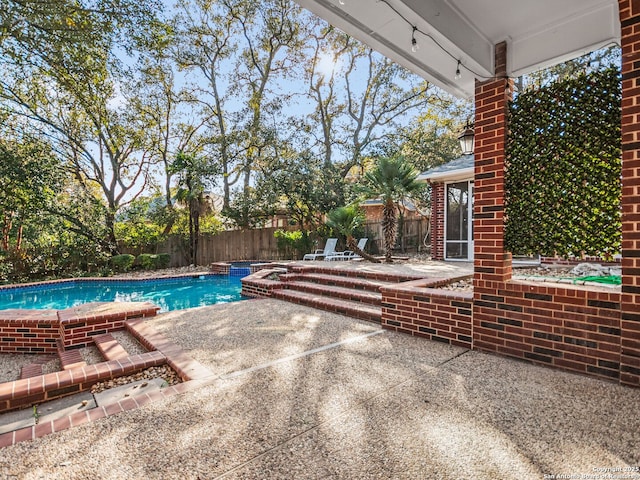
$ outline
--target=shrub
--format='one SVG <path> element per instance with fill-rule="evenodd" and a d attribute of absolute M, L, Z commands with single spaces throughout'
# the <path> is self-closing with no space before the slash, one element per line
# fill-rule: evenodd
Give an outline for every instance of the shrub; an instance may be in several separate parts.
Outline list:
<path fill-rule="evenodd" d="M 153 269 L 153 264 L 152 255 L 150 254 L 140 254 L 136 259 L 136 264 L 141 267 L 145 270 L 149 270 Z"/>
<path fill-rule="evenodd" d="M 162 253 L 156 255 L 157 259 L 157 268 L 160 269 L 168 268 L 170 264 L 170 260 L 171 258 L 169 253 Z"/>
<path fill-rule="evenodd" d="M 133 255 L 127 254 L 120 254 L 122 255 L 117 255 L 110 258 L 110 265 L 115 271 L 120 273 L 129 271 L 133 265 L 135 258 Z"/>
<path fill-rule="evenodd" d="M 142 254 L 138 256 L 135 263 L 145 270 L 154 270 L 162 268 L 168 268 L 170 261 L 170 255 L 166 253 L 161 254 Z"/>
<path fill-rule="evenodd" d="M 308 253 L 312 248 L 312 240 L 308 231 L 294 230 L 295 231 L 275 230 L 274 235 L 277 241 L 277 245 L 278 249 L 285 258 L 290 259 L 295 257 L 300 258 L 304 253 Z"/>

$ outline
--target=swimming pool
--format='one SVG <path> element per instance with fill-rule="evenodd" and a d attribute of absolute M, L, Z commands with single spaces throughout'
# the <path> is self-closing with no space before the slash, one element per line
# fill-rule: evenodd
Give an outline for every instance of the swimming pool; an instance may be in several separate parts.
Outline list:
<path fill-rule="evenodd" d="M 88 280 L 78 279 L 66 282 L 28 286 L 22 286 L 0 290 L 0 309 L 63 309 L 90 302 L 133 302 L 148 301 L 158 305 L 163 312 L 242 300 L 240 276 L 220 275 L 201 275 L 194 277 L 178 277 L 162 279 L 130 280 Z"/>

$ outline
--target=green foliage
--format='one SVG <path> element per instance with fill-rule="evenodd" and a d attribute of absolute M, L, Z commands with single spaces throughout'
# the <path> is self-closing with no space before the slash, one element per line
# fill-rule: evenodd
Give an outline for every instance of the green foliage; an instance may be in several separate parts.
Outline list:
<path fill-rule="evenodd" d="M 117 255 L 110 258 L 110 266 L 117 272 L 121 273 L 128 272 L 134 264 L 135 257 L 130 254 L 120 254 L 122 255 Z"/>
<path fill-rule="evenodd" d="M 327 216 L 327 226 L 339 234 L 345 237 L 353 237 L 359 232 L 365 221 L 365 214 L 357 204 L 347 206 L 339 207 L 329 212 Z"/>
<path fill-rule="evenodd" d="M 312 250 L 313 243 L 313 239 L 309 231 L 297 230 L 290 231 L 280 230 L 275 230 L 274 235 L 277 241 L 277 248 L 285 259 L 299 259 L 306 253 Z"/>
<path fill-rule="evenodd" d="M 410 158 L 414 166 L 422 172 L 455 159 L 461 156 L 460 143 L 457 137 L 463 128 L 464 120 L 472 117 L 472 103 L 468 100 L 459 100 L 443 93 L 440 98 L 435 98 L 414 120 L 407 125 L 399 128 L 391 138 L 378 146 L 379 156 L 393 157 L 399 155 Z"/>
<path fill-rule="evenodd" d="M 148 222 L 139 222 L 135 223 L 121 222 L 115 223 L 116 238 L 127 247 L 134 249 L 138 251 L 143 251 L 155 247 L 164 237 L 162 227 L 158 225 Z"/>
<path fill-rule="evenodd" d="M 365 173 L 364 179 L 360 189 L 361 194 L 367 198 L 373 198 L 380 197 L 384 204 L 389 201 L 394 202 L 399 202 L 413 195 L 419 195 L 424 188 L 426 184 L 416 180 L 419 173 L 408 159 L 402 156 L 392 157 L 393 158 L 383 157 L 378 158 L 373 169 Z"/>
<path fill-rule="evenodd" d="M 565 79 L 534 91 L 520 94 L 510 106 L 510 132 L 508 140 L 505 178 L 506 194 L 506 221 L 505 240 L 507 249 L 516 254 L 569 255 L 600 255 L 607 257 L 619 252 L 621 247 L 620 177 L 621 173 L 621 87 L 619 70 L 613 68 Z"/>
<path fill-rule="evenodd" d="M 158 269 L 162 269 L 167 268 L 169 267 L 171 258 L 170 254 L 166 253 L 160 253 L 162 254 L 157 254 L 157 261 Z"/>
<path fill-rule="evenodd" d="M 345 184 L 338 169 L 331 165 L 324 165 L 322 159 L 306 152 L 298 155 L 283 156 L 269 163 L 257 180 L 255 190 L 251 192 L 250 201 L 246 205 L 251 217 L 260 220 L 267 219 L 277 213 L 285 212 L 292 224 L 298 225 L 304 230 L 317 230 L 323 223 L 323 217 L 325 213 L 345 203 Z"/>
<path fill-rule="evenodd" d="M 161 254 L 142 254 L 138 256 L 135 260 L 135 265 L 139 265 L 142 269 L 147 270 L 155 270 L 168 267 L 170 263 L 170 255 L 165 253 Z"/>
<path fill-rule="evenodd" d="M 171 260 L 171 256 L 167 253 L 152 254 L 148 253 L 142 253 L 136 257 L 134 264 L 140 267 L 144 270 L 157 270 L 161 268 L 167 268 Z"/>

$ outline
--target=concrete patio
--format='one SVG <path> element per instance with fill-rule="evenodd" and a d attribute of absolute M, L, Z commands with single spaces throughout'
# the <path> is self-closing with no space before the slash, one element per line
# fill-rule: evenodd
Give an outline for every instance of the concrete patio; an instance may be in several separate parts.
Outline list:
<path fill-rule="evenodd" d="M 271 299 L 247 301 L 168 313 L 146 321 L 214 373 L 197 389 L 134 409 L 0 450 L 0 478 L 182 478 L 379 478 L 502 479 L 543 478 L 547 475 L 593 475 L 640 465 L 640 391 L 608 382 L 380 330 L 378 325 Z M 626 478 L 640 478 L 640 472 L 628 470 Z"/>

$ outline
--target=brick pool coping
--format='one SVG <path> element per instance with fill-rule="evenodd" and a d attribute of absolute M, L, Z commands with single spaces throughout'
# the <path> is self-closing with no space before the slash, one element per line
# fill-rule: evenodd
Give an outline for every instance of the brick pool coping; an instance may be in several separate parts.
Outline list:
<path fill-rule="evenodd" d="M 131 318 L 124 320 L 112 318 L 127 313 L 125 302 L 118 304 L 110 303 L 116 312 L 101 305 L 104 316 L 111 316 L 114 325 L 122 324 L 149 352 L 109 361 L 0 384 L 0 410 L 7 411 L 28 406 L 90 389 L 92 385 L 100 381 L 134 373 L 150 367 L 167 364 L 174 369 L 183 382 L 160 390 L 129 397 L 115 403 L 97 407 L 54 420 L 44 422 L 5 433 L 0 435 L 0 448 L 12 445 L 22 441 L 34 439 L 94 420 L 137 408 L 148 403 L 201 387 L 203 379 L 212 376 L 212 372 L 189 356 L 178 346 L 147 324 L 144 317 Z M 81 317 L 77 311 L 73 313 L 73 321 L 91 318 L 91 309 L 86 307 L 87 317 Z M 31 311 L 23 311 L 26 318 L 32 317 Z M 134 313 L 140 309 L 133 308 Z"/>

